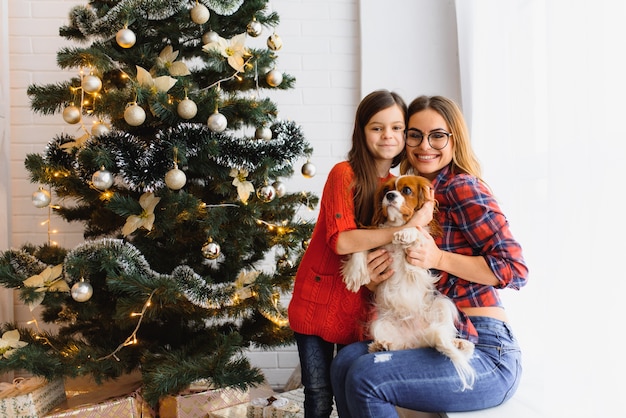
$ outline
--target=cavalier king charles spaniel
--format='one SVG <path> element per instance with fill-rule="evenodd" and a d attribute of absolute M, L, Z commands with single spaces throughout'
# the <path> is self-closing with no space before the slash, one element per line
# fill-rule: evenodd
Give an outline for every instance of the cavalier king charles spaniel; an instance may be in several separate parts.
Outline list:
<path fill-rule="evenodd" d="M 395 271 L 392 276 L 378 285 L 375 292 L 375 316 L 369 325 L 369 332 L 374 341 L 368 347 L 370 352 L 432 347 L 450 358 L 462 382 L 463 390 L 472 387 L 476 373 L 469 363 L 475 344 L 465 339 L 458 338 L 455 323 L 458 318 L 458 311 L 452 300 L 438 292 L 434 284 L 440 279 L 429 270 L 407 263 L 405 249 L 420 245 L 421 234 L 417 228 L 405 228 L 395 233 L 392 242 L 384 247 L 393 257 L 391 268 Z M 404 225 L 425 202 L 431 189 L 431 182 L 422 176 L 406 175 L 391 179 L 380 187 L 376 195 L 376 208 L 372 224 L 382 228 Z M 343 279 L 348 289 L 354 292 L 371 281 L 367 263 L 367 252 L 353 253 L 345 259 L 342 266 Z M 426 229 L 432 236 L 439 236 L 442 232 L 439 224 L 434 218 Z"/>

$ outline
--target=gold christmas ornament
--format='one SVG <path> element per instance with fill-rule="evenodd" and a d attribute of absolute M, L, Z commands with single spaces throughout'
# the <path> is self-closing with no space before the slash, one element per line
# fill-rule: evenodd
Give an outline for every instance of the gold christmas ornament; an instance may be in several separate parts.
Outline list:
<path fill-rule="evenodd" d="M 199 3 L 198 3 L 191 9 L 190 13 L 191 19 L 194 23 L 199 24 L 203 24 L 208 21 L 210 17 L 210 13 L 209 9 L 205 6 Z"/>
<path fill-rule="evenodd" d="M 88 75 L 82 78 L 81 85 L 84 91 L 88 93 L 96 93 L 100 91 L 102 87 L 102 83 L 101 79 L 97 76 L 93 75 Z"/>
<path fill-rule="evenodd" d="M 258 37 L 262 32 L 263 28 L 261 24 L 255 19 L 253 19 L 247 26 L 247 34 L 251 36 L 252 37 Z"/>
<path fill-rule="evenodd" d="M 279 86 L 282 82 L 283 80 L 283 76 L 281 72 L 275 69 L 269 71 L 266 76 L 266 81 L 270 86 L 275 87 Z"/>
<path fill-rule="evenodd" d="M 208 119 L 207 124 L 211 131 L 218 133 L 222 132 L 226 129 L 227 125 L 227 121 L 226 117 L 222 114 L 216 111 Z"/>
<path fill-rule="evenodd" d="M 146 114 L 143 108 L 135 102 L 128 105 L 124 112 L 124 118 L 127 123 L 131 126 L 139 126 L 144 122 L 146 118 Z"/>
<path fill-rule="evenodd" d="M 168 171 L 165 176 L 165 182 L 168 188 L 172 190 L 178 190 L 182 188 L 186 183 L 186 176 L 184 172 L 177 168 L 179 167 L 175 164 L 174 168 Z"/>
<path fill-rule="evenodd" d="M 105 191 L 113 185 L 114 179 L 112 173 L 107 170 L 103 167 L 101 169 L 95 172 L 92 176 L 92 183 L 94 187 L 100 190 Z"/>
<path fill-rule="evenodd" d="M 219 257 L 221 253 L 221 249 L 218 243 L 213 242 L 211 238 L 209 238 L 209 239 L 203 246 L 201 250 L 203 256 L 207 259 L 214 260 L 218 258 Z"/>
<path fill-rule="evenodd" d="M 51 197 L 50 193 L 46 190 L 40 187 L 39 189 L 32 194 L 32 202 L 35 207 L 39 208 L 43 208 L 49 205 L 51 201 Z"/>
<path fill-rule="evenodd" d="M 274 33 L 268 37 L 267 41 L 267 45 L 270 50 L 277 51 L 281 49 L 283 45 L 283 44 L 282 40 L 278 34 Z"/>
<path fill-rule="evenodd" d="M 258 198 L 262 201 L 266 203 L 271 202 L 276 196 L 276 191 L 272 185 L 264 185 L 264 186 L 258 189 L 256 193 Z"/>
<path fill-rule="evenodd" d="M 191 100 L 186 97 L 178 104 L 177 108 L 177 112 L 180 117 L 187 120 L 192 118 L 196 116 L 197 112 L 197 106 L 195 102 Z"/>
<path fill-rule="evenodd" d="M 135 33 L 131 30 L 127 28 L 123 28 L 116 33 L 116 41 L 119 46 L 123 48 L 131 48 L 136 42 L 136 37 Z"/>
<path fill-rule="evenodd" d="M 267 140 L 271 140 L 272 138 L 272 132 L 270 128 L 263 126 L 262 127 L 258 127 L 255 131 L 255 137 L 256 139 Z"/>
<path fill-rule="evenodd" d="M 316 166 L 311 163 L 307 161 L 302 167 L 301 171 L 302 175 L 306 178 L 311 178 L 315 176 L 316 172 Z"/>
<path fill-rule="evenodd" d="M 66 123 L 71 124 L 76 124 L 80 122 L 82 117 L 81 114 L 81 110 L 77 106 L 71 105 L 65 108 L 63 112 L 63 118 Z"/>

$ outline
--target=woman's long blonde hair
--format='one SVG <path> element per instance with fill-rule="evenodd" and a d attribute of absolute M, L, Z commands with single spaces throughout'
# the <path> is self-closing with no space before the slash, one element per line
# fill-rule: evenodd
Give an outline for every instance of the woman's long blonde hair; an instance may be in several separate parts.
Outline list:
<path fill-rule="evenodd" d="M 452 172 L 456 174 L 461 173 L 469 174 L 475 176 L 483 183 L 481 166 L 471 146 L 469 132 L 463 115 L 459 107 L 454 101 L 442 96 L 427 96 L 423 95 L 415 99 L 409 104 L 407 120 L 414 114 L 427 109 L 432 109 L 442 116 L 448 126 L 452 135 L 454 150 L 451 165 Z M 401 163 L 399 171 L 403 174 L 415 172 L 409 161 L 405 158 Z"/>

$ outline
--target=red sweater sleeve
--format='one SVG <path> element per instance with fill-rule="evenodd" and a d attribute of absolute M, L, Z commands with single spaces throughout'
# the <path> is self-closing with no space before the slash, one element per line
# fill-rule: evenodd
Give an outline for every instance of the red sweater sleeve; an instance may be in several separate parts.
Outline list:
<path fill-rule="evenodd" d="M 357 227 L 354 215 L 353 189 L 352 185 L 354 177 L 352 169 L 348 162 L 344 161 L 334 166 L 329 175 L 323 191 L 322 207 L 320 211 L 325 217 L 324 221 L 327 226 L 326 235 L 327 245 L 336 252 L 338 235 L 343 231 L 356 229 Z"/>

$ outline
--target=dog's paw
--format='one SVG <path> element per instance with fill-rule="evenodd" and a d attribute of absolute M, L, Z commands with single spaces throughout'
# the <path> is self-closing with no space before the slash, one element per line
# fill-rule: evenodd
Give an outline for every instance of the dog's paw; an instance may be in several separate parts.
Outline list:
<path fill-rule="evenodd" d="M 362 253 L 355 253 L 345 258 L 342 265 L 341 270 L 344 282 L 348 290 L 357 293 L 361 286 L 370 282 L 368 267 L 367 269 L 367 254 L 360 252 Z"/>
<path fill-rule="evenodd" d="M 394 234 L 392 242 L 394 244 L 407 245 L 411 244 L 415 242 L 419 239 L 419 231 L 415 228 L 406 228 L 399 231 Z"/>
<path fill-rule="evenodd" d="M 468 340 L 459 338 L 455 338 L 453 341 L 454 346 L 459 350 L 466 353 L 470 354 L 473 353 L 474 348 L 474 344 Z"/>
<path fill-rule="evenodd" d="M 375 340 L 368 345 L 368 352 L 371 353 L 383 351 L 390 351 L 390 344 L 389 342 L 379 341 Z"/>

